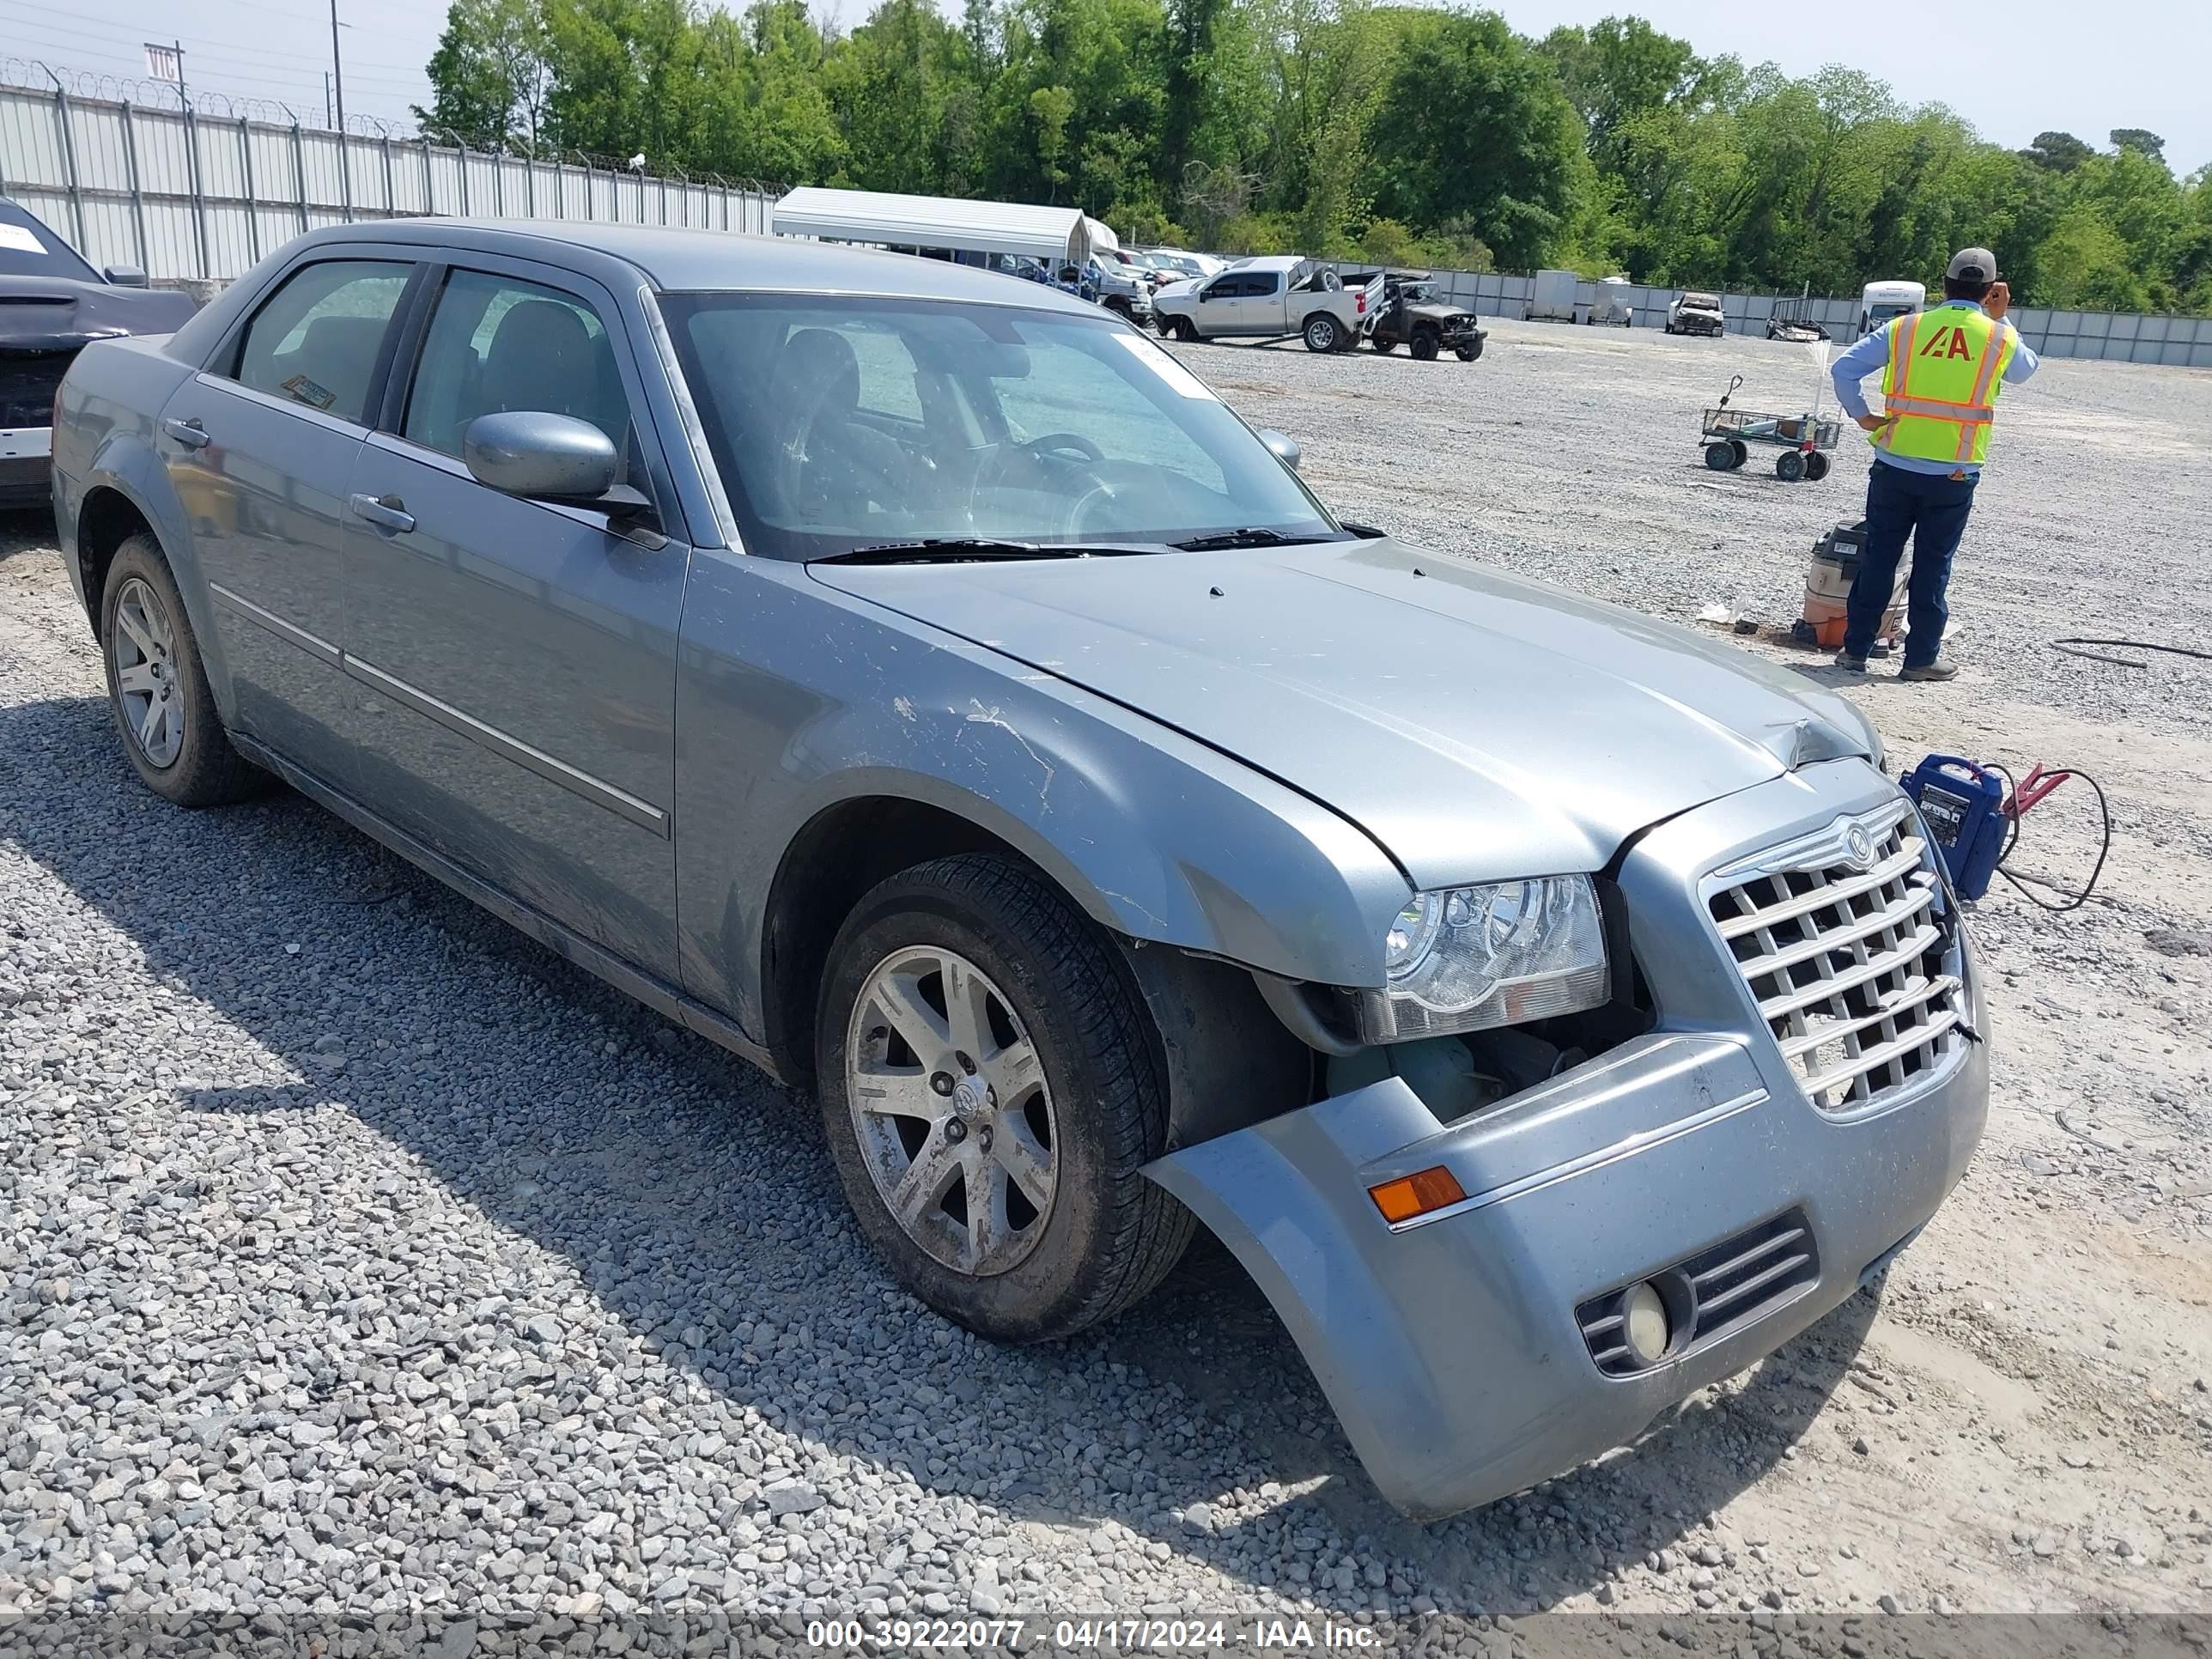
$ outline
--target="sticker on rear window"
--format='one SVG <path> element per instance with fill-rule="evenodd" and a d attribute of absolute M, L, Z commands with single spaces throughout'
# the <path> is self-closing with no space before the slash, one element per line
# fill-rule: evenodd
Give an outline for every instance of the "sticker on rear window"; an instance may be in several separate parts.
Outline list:
<path fill-rule="evenodd" d="M 49 251 L 27 228 L 10 223 L 0 222 L 0 248 L 46 255 Z"/>
<path fill-rule="evenodd" d="M 283 381 L 280 386 L 294 399 L 318 410 L 326 410 L 335 400 L 335 392 L 325 387 L 304 374 L 300 374 Z"/>
<path fill-rule="evenodd" d="M 1138 334 L 1117 330 L 1109 336 L 1167 382 L 1173 389 L 1186 398 L 1218 401 L 1216 395 L 1170 354 Z"/>

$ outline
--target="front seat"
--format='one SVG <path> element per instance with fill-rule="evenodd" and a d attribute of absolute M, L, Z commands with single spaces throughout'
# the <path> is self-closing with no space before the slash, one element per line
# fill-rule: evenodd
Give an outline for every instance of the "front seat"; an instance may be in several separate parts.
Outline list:
<path fill-rule="evenodd" d="M 607 389 L 611 385 L 618 401 L 621 385 L 606 341 L 594 339 L 574 309 L 553 301 L 530 299 L 517 302 L 502 315 L 494 335 L 474 400 L 474 414 L 520 411 L 550 412 L 585 420 L 599 428 L 620 452 L 625 445 L 628 424 L 626 410 L 620 401 L 610 402 Z"/>
<path fill-rule="evenodd" d="M 853 529 L 861 524 L 871 500 L 895 512 L 904 510 L 910 470 L 897 441 L 859 418 L 860 380 L 859 363 L 849 342 L 834 330 L 815 327 L 795 330 L 780 349 L 771 379 L 771 406 L 775 410 L 775 477 L 783 510 L 794 525 Z"/>

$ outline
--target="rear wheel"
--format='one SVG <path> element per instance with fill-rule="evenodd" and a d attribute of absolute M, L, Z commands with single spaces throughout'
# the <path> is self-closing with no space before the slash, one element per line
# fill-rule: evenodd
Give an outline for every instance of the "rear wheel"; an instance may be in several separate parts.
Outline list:
<path fill-rule="evenodd" d="M 1304 343 L 1309 350 L 1316 353 L 1330 353 L 1339 349 L 1343 331 L 1335 319 L 1326 313 L 1318 313 L 1306 319 L 1302 331 Z"/>
<path fill-rule="evenodd" d="M 1734 440 L 1729 441 L 1733 459 L 1732 464 L 1734 467 L 1740 468 L 1748 461 L 1748 447 L 1741 440 Z"/>
<path fill-rule="evenodd" d="M 1435 360 L 1440 353 L 1440 337 L 1433 328 L 1422 328 L 1416 331 L 1412 337 L 1410 345 L 1411 355 L 1417 360 L 1426 362 Z"/>
<path fill-rule="evenodd" d="M 1807 479 L 1817 482 L 1827 477 L 1831 465 L 1830 459 L 1826 454 L 1815 451 L 1804 457 Z"/>
<path fill-rule="evenodd" d="M 878 885 L 848 917 L 832 947 L 818 1021 L 817 1073 L 829 1144 L 861 1231 L 901 1283 L 939 1312 L 995 1340 L 1030 1341 L 1065 1336 L 1122 1310 L 1156 1285 L 1183 1252 L 1194 1218 L 1139 1171 L 1166 1148 L 1167 1093 L 1141 1005 L 1109 939 L 1032 869 L 998 854 L 969 854 L 918 866 Z"/>
<path fill-rule="evenodd" d="M 185 607 L 158 544 L 150 535 L 137 535 L 124 542 L 110 564 L 101 597 L 100 630 L 111 706 L 126 756 L 149 788 L 176 805 L 197 808 L 239 800 L 255 792 L 265 777 L 236 752 L 222 725 Z"/>
<path fill-rule="evenodd" d="M 1709 443 L 1704 452 L 1705 463 L 1710 470 L 1721 471 L 1731 470 L 1737 465 L 1733 447 L 1730 443 L 1723 441 Z"/>

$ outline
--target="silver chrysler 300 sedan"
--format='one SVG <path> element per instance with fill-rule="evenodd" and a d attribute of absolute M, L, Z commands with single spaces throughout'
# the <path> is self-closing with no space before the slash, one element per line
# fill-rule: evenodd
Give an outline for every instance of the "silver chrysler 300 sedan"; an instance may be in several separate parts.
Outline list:
<path fill-rule="evenodd" d="M 862 1229 L 898 1280 L 952 1320 L 1008 1341 L 1059 1337 L 1117 1313 L 1159 1282 L 1202 1224 L 1241 1256 L 1296 1339 L 1380 1489 L 1410 1514 L 1436 1516 L 1511 1492 L 1628 1438 L 1690 1390 L 1744 1367 L 1838 1305 L 1915 1235 L 1963 1173 L 1986 1112 L 1980 1003 L 1955 901 L 1869 728 L 1845 702 L 1714 641 L 1343 524 L 1299 482 L 1291 440 L 1251 428 L 1158 345 L 1095 307 L 960 266 L 793 240 L 602 226 L 414 221 L 323 229 L 285 246 L 170 337 L 92 344 L 67 374 L 52 450 L 61 543 L 104 655 L 123 751 L 152 790 L 186 807 L 234 799 L 273 772 L 510 921 L 678 1021 L 820 1095 L 828 1144 Z"/>

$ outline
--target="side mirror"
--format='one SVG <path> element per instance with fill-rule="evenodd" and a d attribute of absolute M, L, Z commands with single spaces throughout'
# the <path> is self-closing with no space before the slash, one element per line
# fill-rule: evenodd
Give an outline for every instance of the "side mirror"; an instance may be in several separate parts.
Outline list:
<path fill-rule="evenodd" d="M 102 275 L 107 283 L 116 286 L 143 289 L 149 286 L 149 279 L 143 269 L 134 264 L 118 263 L 103 267 Z"/>
<path fill-rule="evenodd" d="M 653 517 L 651 502 L 639 489 L 616 483 L 620 464 L 613 444 L 596 425 L 571 416 L 542 411 L 511 411 L 482 416 L 471 422 L 463 436 L 463 458 L 473 478 L 489 487 L 517 496 L 596 508 L 608 514 L 611 527 L 620 531 L 648 523 Z"/>
<path fill-rule="evenodd" d="M 1256 434 L 1270 452 L 1286 466 L 1295 471 L 1300 468 L 1303 453 L 1301 446 L 1293 439 L 1279 430 L 1261 428 Z"/>

